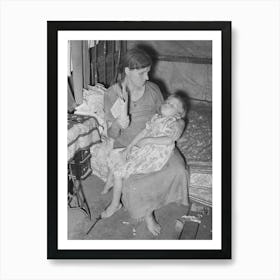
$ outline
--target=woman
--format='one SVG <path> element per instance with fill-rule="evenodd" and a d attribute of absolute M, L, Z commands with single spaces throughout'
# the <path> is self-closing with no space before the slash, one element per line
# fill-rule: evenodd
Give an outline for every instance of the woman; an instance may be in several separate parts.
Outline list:
<path fill-rule="evenodd" d="M 137 134 L 145 128 L 146 122 L 150 120 L 155 113 L 159 113 L 160 107 L 164 100 L 158 86 L 149 81 L 148 74 L 151 68 L 152 62 L 149 56 L 143 50 L 137 49 L 132 49 L 127 52 L 122 64 L 122 70 L 123 78 L 121 82 L 114 85 L 109 88 L 105 95 L 105 117 L 108 123 L 108 136 L 115 138 L 114 147 L 124 147 L 128 146 Z M 188 198 L 187 185 L 188 179 L 184 161 L 177 151 L 170 158 L 162 170 L 149 174 L 139 174 L 130 176 L 124 183 L 122 200 L 125 206 L 128 210 L 132 218 L 140 219 L 144 218 L 150 232 L 154 235 L 160 234 L 160 227 L 155 218 L 153 211 L 171 202 L 177 202 L 188 206 Z M 128 114 L 129 118 L 114 116 L 111 110 L 120 95 L 128 104 Z M 129 95 L 125 95 L 126 91 Z"/>
<path fill-rule="evenodd" d="M 148 73 L 150 70 L 152 62 L 149 56 L 143 51 L 139 49 L 130 49 L 127 53 L 123 60 L 121 69 L 124 76 L 121 83 L 117 83 L 109 88 L 105 96 L 105 117 L 109 124 L 108 136 L 109 136 L 115 139 L 115 147 L 126 147 L 139 132 L 144 129 L 147 121 L 159 110 L 160 106 L 163 102 L 163 98 L 158 86 L 153 83 L 148 81 L 149 80 Z M 128 112 L 130 119 L 130 123 L 121 120 L 114 117 L 111 112 L 111 109 L 118 97 L 127 91 L 131 94 L 124 98 L 128 98 L 129 107 Z M 125 86 L 127 90 L 122 90 Z"/>

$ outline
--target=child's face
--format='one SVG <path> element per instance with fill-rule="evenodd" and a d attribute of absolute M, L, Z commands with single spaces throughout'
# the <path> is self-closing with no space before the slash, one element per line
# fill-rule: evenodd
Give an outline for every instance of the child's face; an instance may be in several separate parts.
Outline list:
<path fill-rule="evenodd" d="M 184 112 L 182 104 L 180 100 L 176 98 L 171 96 L 161 105 L 161 114 L 164 116 L 174 116 L 176 115 L 181 116 L 183 113 Z"/>

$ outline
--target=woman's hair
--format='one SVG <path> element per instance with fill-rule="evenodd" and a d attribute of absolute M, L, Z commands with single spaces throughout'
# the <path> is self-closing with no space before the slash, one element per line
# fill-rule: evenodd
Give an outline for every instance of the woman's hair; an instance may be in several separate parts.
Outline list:
<path fill-rule="evenodd" d="M 170 95 L 170 96 L 175 98 L 179 100 L 181 103 L 183 107 L 184 112 L 182 118 L 185 120 L 187 120 L 187 115 L 190 108 L 190 100 L 189 96 L 185 93 L 181 91 L 178 91 L 174 93 Z"/>
<path fill-rule="evenodd" d="M 129 50 L 128 50 L 124 57 L 123 57 L 120 69 L 122 73 L 124 70 L 127 66 L 130 70 L 136 69 L 140 69 L 145 68 L 152 65 L 152 61 L 150 57 L 144 50 L 138 48 L 134 48 Z"/>

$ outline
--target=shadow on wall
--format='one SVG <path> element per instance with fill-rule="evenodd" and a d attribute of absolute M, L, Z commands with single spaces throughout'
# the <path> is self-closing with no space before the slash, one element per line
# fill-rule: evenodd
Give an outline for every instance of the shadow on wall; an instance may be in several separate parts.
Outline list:
<path fill-rule="evenodd" d="M 151 46 L 150 46 L 143 44 L 137 44 L 136 47 L 142 49 L 151 57 L 153 64 L 149 73 L 149 77 L 151 81 L 158 85 L 163 95 L 164 99 L 166 99 L 169 95 L 167 87 L 165 83 L 162 79 L 155 78 L 155 72 L 156 66 L 158 62 L 157 58 L 158 54 L 155 49 Z"/>
<path fill-rule="evenodd" d="M 181 61 L 177 61 L 159 60 L 158 57 L 160 54 L 155 45 L 150 45 L 144 42 L 137 42 L 135 45 L 131 44 L 131 47 L 137 47 L 147 52 L 150 56 L 153 62 L 149 76 L 150 76 L 150 80 L 158 85 L 162 93 L 164 98 L 166 99 L 170 93 L 173 93 L 179 90 L 187 91 L 190 97 L 197 100 L 201 101 L 212 102 L 212 65 L 208 63 L 185 63 Z"/>

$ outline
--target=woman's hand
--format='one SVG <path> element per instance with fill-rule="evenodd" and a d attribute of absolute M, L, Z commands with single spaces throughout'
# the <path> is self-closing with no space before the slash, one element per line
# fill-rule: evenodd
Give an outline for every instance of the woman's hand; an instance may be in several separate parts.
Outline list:
<path fill-rule="evenodd" d="M 129 125 L 130 121 L 128 116 L 126 115 L 127 116 L 122 116 L 117 119 L 118 124 L 119 124 L 122 129 L 126 129 Z"/>
<path fill-rule="evenodd" d="M 123 157 L 126 161 L 127 160 L 132 148 L 132 146 L 130 145 L 128 145 L 127 148 L 125 148 L 122 152 Z"/>
<path fill-rule="evenodd" d="M 150 138 L 148 137 L 144 137 L 146 138 L 143 138 L 136 143 L 136 146 L 140 148 L 146 146 L 144 145 L 150 144 Z"/>

